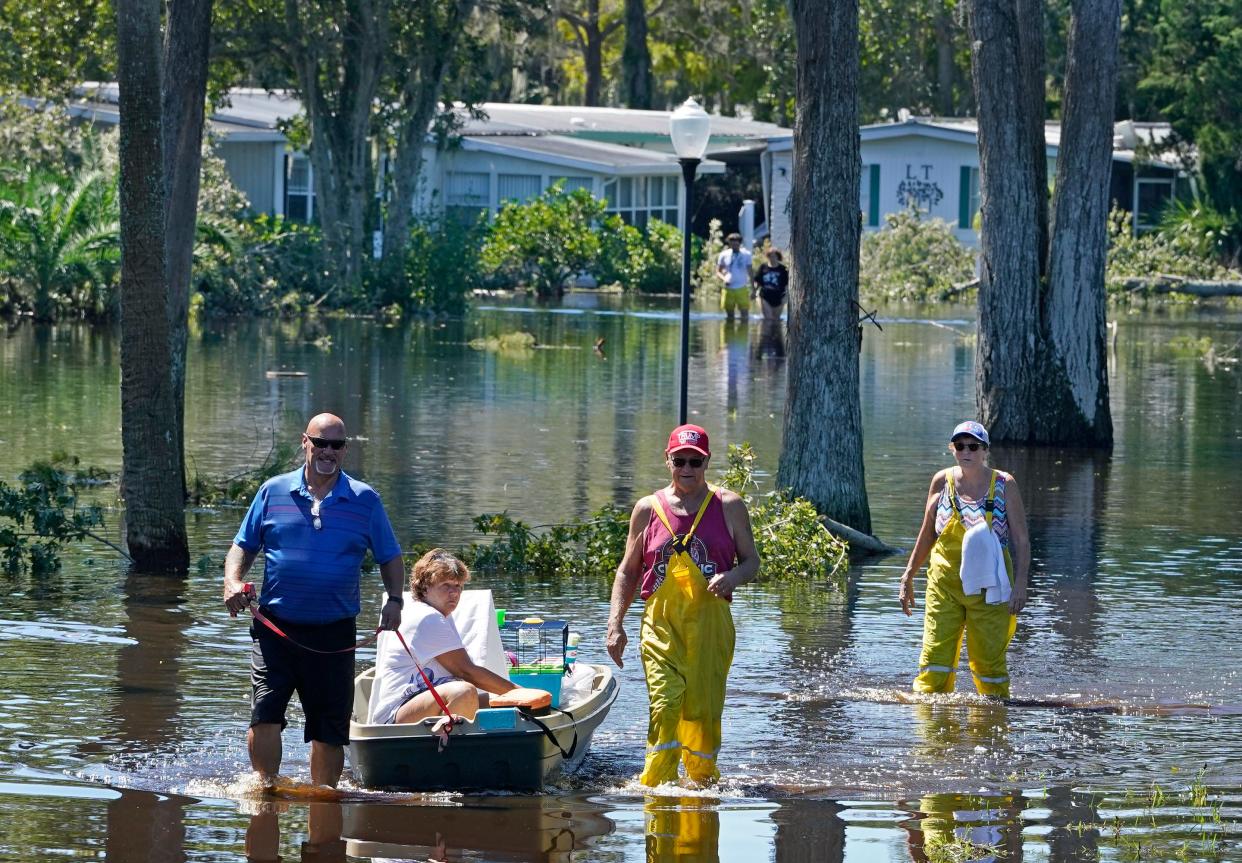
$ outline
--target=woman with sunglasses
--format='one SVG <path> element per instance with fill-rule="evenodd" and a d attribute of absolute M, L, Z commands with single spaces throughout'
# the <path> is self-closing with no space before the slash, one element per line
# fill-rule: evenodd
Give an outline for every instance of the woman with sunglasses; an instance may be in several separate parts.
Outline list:
<path fill-rule="evenodd" d="M 1017 483 L 1010 474 L 988 467 L 989 436 L 983 425 L 969 420 L 954 428 L 949 445 L 957 465 L 934 474 L 918 538 L 900 580 L 900 605 L 907 616 L 911 615 L 915 604 L 913 575 L 928 561 L 923 642 L 918 674 L 913 685 L 914 692 L 953 692 L 964 633 L 971 671 L 978 693 L 1007 699 L 1010 689 L 1005 652 L 1016 628 L 1016 616 L 1026 604 L 1030 553 L 1025 514 Z M 977 563 L 990 547 L 997 549 L 997 584 L 978 592 Z"/>
<path fill-rule="evenodd" d="M 637 591 L 645 602 L 640 631 L 639 651 L 649 691 L 649 723 L 645 767 L 638 781 L 650 787 L 677 780 L 680 761 L 690 781 L 703 785 L 719 778 L 716 760 L 721 744 L 721 727 L 726 681 L 734 650 L 734 628 L 729 605 L 734 589 L 754 579 L 760 566 L 746 504 L 735 492 L 711 487 L 704 478 L 711 456 L 707 431 L 696 425 L 681 425 L 671 432 L 665 454 L 670 484 L 637 502 L 631 517 L 626 550 L 615 576 L 607 634 L 607 651 L 620 668 L 627 639 L 622 622 Z"/>

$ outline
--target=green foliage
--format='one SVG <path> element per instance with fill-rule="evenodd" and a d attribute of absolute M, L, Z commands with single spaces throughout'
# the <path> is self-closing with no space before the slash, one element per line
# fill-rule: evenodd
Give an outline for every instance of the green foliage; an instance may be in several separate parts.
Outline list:
<path fill-rule="evenodd" d="M 391 286 L 386 286 L 379 292 L 381 305 L 386 298 L 400 305 L 405 312 L 420 311 L 460 314 L 465 311 L 471 292 L 483 286 L 480 257 L 484 235 L 484 224 L 480 222 L 465 224 L 453 219 L 446 218 L 436 221 L 425 219 L 415 221 L 411 229 L 411 237 L 406 249 L 404 272 L 399 284 L 400 296 L 390 296 Z"/>
<path fill-rule="evenodd" d="M 462 557 L 473 568 L 485 571 L 563 575 L 586 574 L 611 579 L 624 553 L 628 532 L 629 512 L 609 504 L 585 519 L 536 529 L 503 513 L 479 515 L 474 522 L 477 532 L 495 539 L 486 543 L 476 543 L 463 550 Z M 721 483 L 742 496 L 750 510 L 757 548 L 764 562 L 759 575 L 761 580 L 780 580 L 833 575 L 847 566 L 848 545 L 827 531 L 810 502 L 778 491 L 759 493 L 753 470 L 755 455 L 749 444 L 729 446 L 728 465 Z"/>
<path fill-rule="evenodd" d="M 234 224 L 229 242 L 213 245 L 201 259 L 194 275 L 194 287 L 202 297 L 199 308 L 207 314 L 282 314 L 304 311 L 329 288 L 329 277 L 322 269 L 322 235 L 317 227 L 265 215 Z"/>
<path fill-rule="evenodd" d="M 848 544 L 830 533 L 820 520 L 814 506 L 804 498 L 794 497 L 779 489 L 761 493 L 754 477 L 755 454 L 749 443 L 739 445 L 729 444 L 727 457 L 728 465 L 721 484 L 741 495 L 750 511 L 757 549 L 763 561 L 760 573 L 760 580 L 780 580 L 834 575 L 848 567 Z"/>
<path fill-rule="evenodd" d="M 1242 267 L 1242 215 L 1238 208 L 1231 208 L 1227 211 L 1218 210 L 1208 199 L 1201 197 L 1193 201 L 1174 200 L 1165 208 L 1159 230 L 1164 234 L 1181 235 L 1198 256 L 1204 259 L 1217 261 L 1223 266 L 1236 270 Z"/>
<path fill-rule="evenodd" d="M 1222 212 L 1242 207 L 1242 120 L 1242 0 L 1160 0 L 1158 13 L 1153 10 L 1143 66 L 1146 72 L 1139 83 L 1138 92 L 1150 102 L 1152 112 L 1170 120 L 1181 142 L 1195 144 L 1205 194 Z"/>
<path fill-rule="evenodd" d="M 659 220 L 650 220 L 645 231 L 626 223 L 615 213 L 605 219 L 600 230 L 601 253 L 592 271 L 601 284 L 619 283 L 625 290 L 643 293 L 676 293 L 680 290 L 682 234 L 680 230 Z"/>
<path fill-rule="evenodd" d="M 12 487 L 0 480 L 0 568 L 13 575 L 28 569 L 35 575 L 45 575 L 59 568 L 59 550 L 70 542 L 92 539 L 103 541 L 91 531 L 104 524 L 101 507 L 90 505 L 79 505 L 78 496 L 81 488 L 107 481 L 108 474 L 95 468 L 79 469 L 77 459 L 58 454 L 51 461 L 34 463 L 19 475 L 20 487 Z"/>
<path fill-rule="evenodd" d="M 1145 278 L 1168 275 L 1200 279 L 1220 279 L 1229 277 L 1229 271 L 1223 267 L 1210 255 L 1204 255 L 1204 238 L 1192 230 L 1173 229 L 1148 232 L 1134 236 L 1130 213 L 1115 209 L 1109 215 L 1110 244 L 1106 275 L 1106 282 L 1111 293 L 1121 290 L 1120 282 L 1128 278 Z"/>
<path fill-rule="evenodd" d="M 973 252 L 956 239 L 950 224 L 938 219 L 923 220 L 915 210 L 886 215 L 887 226 L 883 230 L 865 233 L 861 244 L 860 267 L 860 293 L 869 300 L 929 301 L 947 299 L 955 284 L 967 282 L 973 277 Z"/>
<path fill-rule="evenodd" d="M 119 208 L 113 176 L 97 170 L 83 170 L 70 179 L 49 174 L 8 170 L 0 175 L 0 270 L 13 286 L 16 311 L 31 312 L 39 320 L 50 320 L 73 310 L 93 317 L 103 317 L 112 313 L 119 273 Z"/>
<path fill-rule="evenodd" d="M 695 296 L 700 298 L 718 296 L 721 289 L 721 282 L 716 276 L 716 260 L 725 247 L 720 219 L 711 219 L 709 223 L 708 236 L 699 249 L 699 254 L 693 258 L 698 261 L 691 271 L 691 285 Z"/>
<path fill-rule="evenodd" d="M 558 295 L 567 281 L 588 270 L 600 255 L 600 239 L 597 225 L 603 217 L 605 204 L 583 188 L 567 192 L 559 182 L 528 203 L 508 202 L 503 206 L 490 227 L 479 258 L 487 274 L 505 283 L 532 287 L 540 298 Z"/>
<path fill-rule="evenodd" d="M 109 69 L 115 58 L 115 11 L 112 3 L 101 0 L 0 0 L 0 86 L 9 87 L 32 96 L 61 95 L 83 80 L 114 80 L 114 73 Z"/>
<path fill-rule="evenodd" d="M 473 339 L 468 343 L 469 347 L 475 350 L 512 353 L 524 353 L 532 351 L 537 345 L 536 337 L 531 333 L 522 331 L 504 333 L 499 335 Z"/>

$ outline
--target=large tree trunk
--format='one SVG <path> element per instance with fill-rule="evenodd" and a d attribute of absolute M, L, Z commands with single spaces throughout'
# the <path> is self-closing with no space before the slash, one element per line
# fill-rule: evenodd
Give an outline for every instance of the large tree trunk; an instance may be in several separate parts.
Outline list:
<path fill-rule="evenodd" d="M 974 88 L 978 108 L 982 231 L 976 369 L 976 393 L 982 419 L 995 440 L 1030 440 L 1038 386 L 1041 267 L 1041 202 L 1046 198 L 1042 123 L 1035 141 L 1029 112 L 1034 103 L 1029 84 L 1020 73 L 1020 29 L 1031 22 L 1017 18 L 1017 5 L 1032 0 L 972 0 L 969 17 Z"/>
<path fill-rule="evenodd" d="M 309 155 L 315 176 L 316 205 L 328 260 L 337 283 L 332 287 L 354 289 L 360 284 L 363 264 L 371 245 L 366 228 L 366 213 L 373 191 L 367 184 L 370 173 L 372 113 L 388 44 L 388 0 L 351 0 L 340 5 L 285 0 L 285 20 L 298 87 L 309 121 L 311 142 Z"/>
<path fill-rule="evenodd" d="M 601 102 L 603 71 L 602 67 L 603 37 L 600 28 L 599 0 L 587 0 L 588 12 L 587 19 L 591 26 L 586 31 L 586 42 L 584 54 L 585 87 L 584 98 L 584 106 L 599 106 Z"/>
<path fill-rule="evenodd" d="M 633 109 L 650 109 L 652 105 L 652 88 L 651 57 L 647 41 L 648 35 L 647 16 L 645 0 L 625 0 L 624 11 L 625 39 L 622 56 L 622 100 L 626 107 Z"/>
<path fill-rule="evenodd" d="M 1043 135 L 1044 65 L 1041 0 L 973 0 L 970 13 L 973 76 L 978 106 L 982 224 L 976 388 L 982 422 L 989 426 L 994 440 L 1110 446 L 1112 438 L 1105 356 L 1104 270 L 1107 247 L 1106 227 L 1120 0 L 1074 1 L 1066 84 L 1066 113 L 1058 165 L 1056 238 L 1049 262 L 1046 149 Z"/>
<path fill-rule="evenodd" d="M 1068 43 L 1065 106 L 1057 169 L 1046 316 L 1046 355 L 1042 409 L 1033 435 L 1039 440 L 1112 446 L 1112 430 L 1107 369 L 1105 274 L 1108 243 L 1107 224 L 1112 155 L 1112 124 L 1118 66 L 1120 0 L 1073 0 Z"/>
<path fill-rule="evenodd" d="M 383 255 L 386 277 L 403 286 L 402 270 L 409 237 L 413 202 L 417 192 L 425 139 L 439 102 L 445 78 L 458 46 L 459 36 L 475 8 L 475 0 L 457 0 L 445 9 L 443 18 L 427 17 L 417 31 L 408 31 L 409 44 L 402 46 L 406 59 L 405 73 L 400 82 L 400 111 L 393 162 L 393 196 L 386 209 Z M 403 297 L 408 297 L 408 291 L 402 290 Z"/>
<path fill-rule="evenodd" d="M 797 46 L 796 116 L 790 247 L 792 266 L 788 378 L 778 485 L 810 500 L 822 514 L 869 534 L 871 526 L 863 471 L 857 312 L 860 224 L 858 197 L 861 168 L 858 122 L 859 37 L 857 0 L 792 0 Z"/>
<path fill-rule="evenodd" d="M 126 503 L 127 545 L 137 571 L 186 570 L 189 560 L 184 520 L 183 479 L 179 471 L 176 409 L 172 392 L 171 351 L 166 283 L 165 198 L 161 136 L 160 9 L 158 0 L 117 0 L 117 32 L 120 129 L 121 284 L 121 394 L 123 459 L 122 485 Z"/>
<path fill-rule="evenodd" d="M 1037 250 L 1041 278 L 1046 274 L 1049 237 L 1048 181 L 1045 127 L 1046 101 L 1046 66 L 1044 28 L 1044 0 L 1013 0 L 1016 21 L 1018 61 L 1015 67 L 1022 106 L 1020 115 L 1024 123 L 1021 134 L 1031 151 L 1029 164 L 1034 176 L 1036 200 Z"/>
<path fill-rule="evenodd" d="M 174 0 L 169 5 L 164 47 L 163 68 L 165 72 L 162 99 L 164 172 L 166 183 L 166 245 L 173 398 L 175 407 L 179 475 L 185 480 L 184 409 L 189 300 L 196 230 L 212 9 L 212 0 Z"/>

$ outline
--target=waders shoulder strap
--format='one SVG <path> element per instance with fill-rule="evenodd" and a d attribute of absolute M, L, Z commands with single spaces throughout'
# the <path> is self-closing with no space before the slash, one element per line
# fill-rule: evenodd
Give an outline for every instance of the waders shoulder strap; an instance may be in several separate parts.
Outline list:
<path fill-rule="evenodd" d="M 679 552 L 685 550 L 685 543 L 689 541 L 704 515 L 711 500 L 715 495 L 716 489 L 708 485 L 708 491 L 696 515 L 691 527 L 684 536 L 679 537 L 673 529 L 660 501 L 658 493 L 652 495 L 655 513 L 673 538 L 675 550 Z"/>
<path fill-rule="evenodd" d="M 990 484 L 985 503 L 985 518 L 989 527 L 992 527 L 994 515 L 997 474 L 997 470 L 991 470 Z"/>

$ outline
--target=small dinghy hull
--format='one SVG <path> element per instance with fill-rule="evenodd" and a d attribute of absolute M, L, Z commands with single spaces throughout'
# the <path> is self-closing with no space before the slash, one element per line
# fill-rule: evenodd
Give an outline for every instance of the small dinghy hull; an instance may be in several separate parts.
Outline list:
<path fill-rule="evenodd" d="M 607 666 L 579 663 L 575 670 L 586 685 L 559 710 L 551 708 L 533 713 L 510 708 L 481 710 L 475 721 L 456 728 L 441 751 L 439 738 L 429 732 L 436 719 L 414 724 L 380 725 L 358 723 L 369 700 L 373 669 L 358 676 L 355 688 L 355 715 L 350 727 L 350 758 L 355 781 L 370 788 L 422 791 L 445 790 L 484 790 L 537 791 L 560 775 L 578 769 L 589 748 L 593 732 L 603 721 L 617 695 L 618 684 Z"/>

